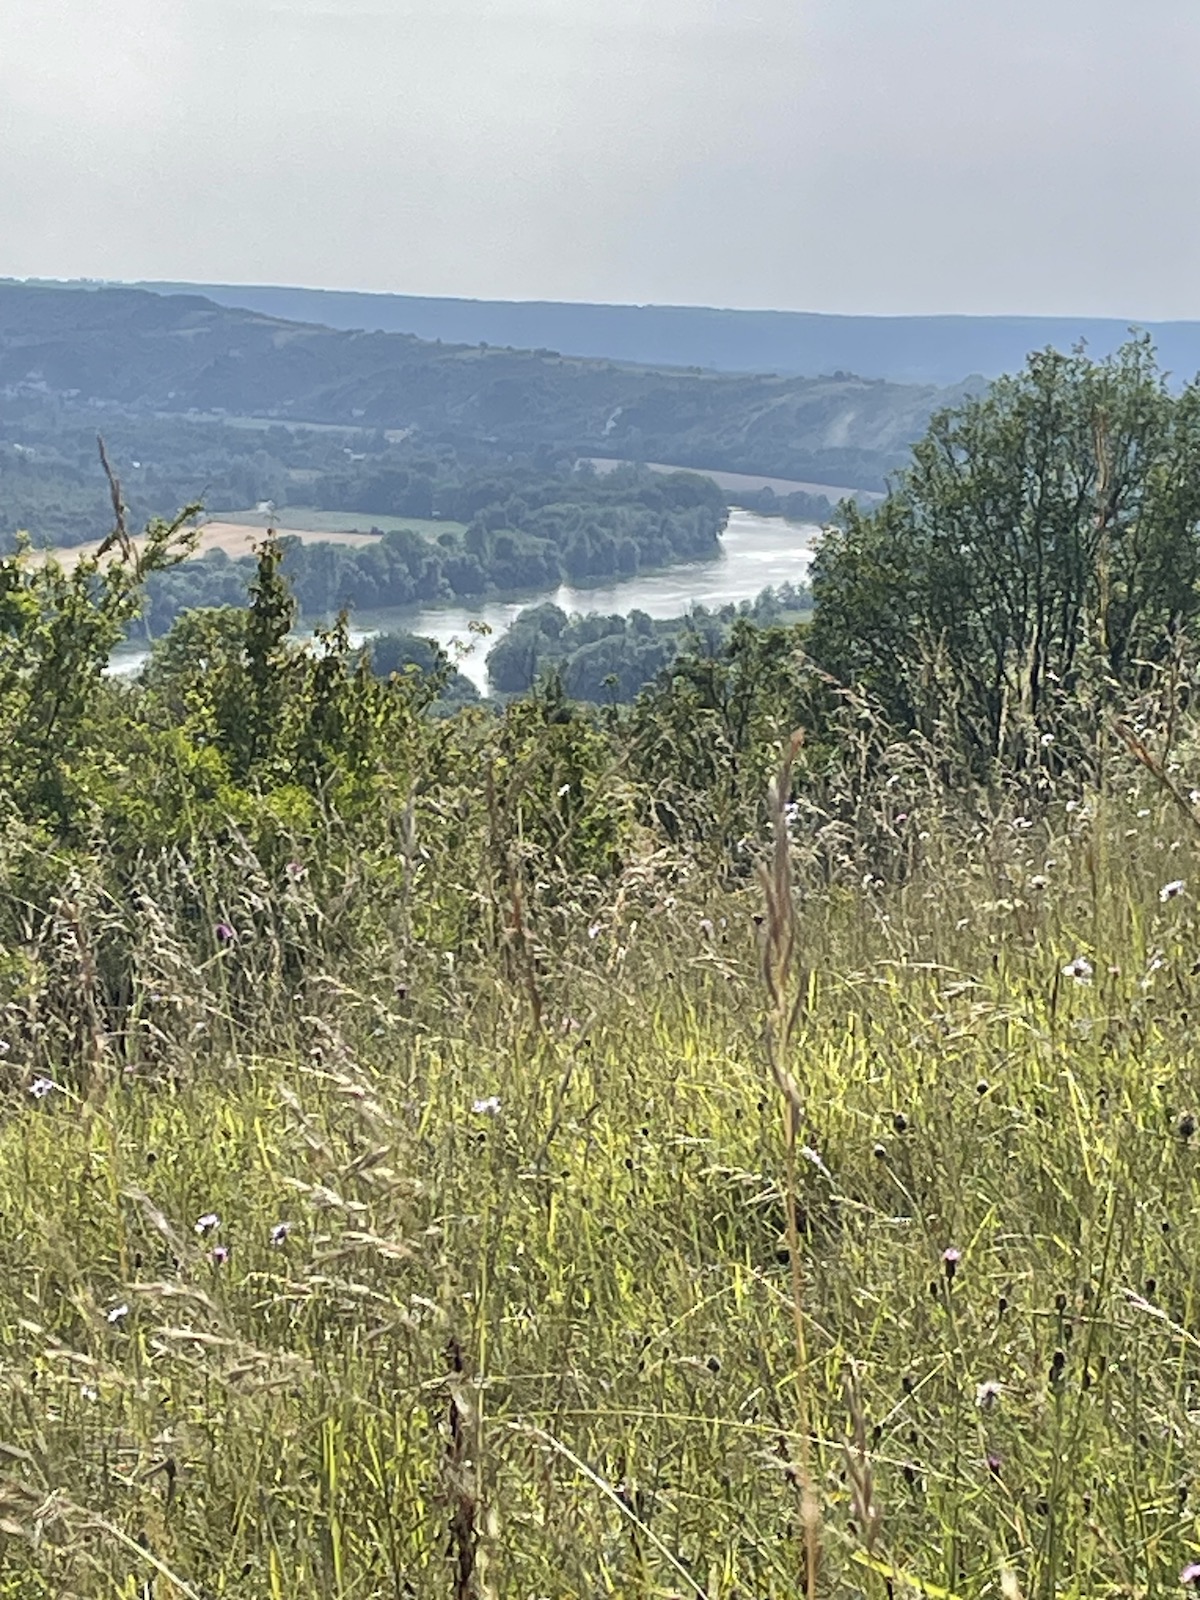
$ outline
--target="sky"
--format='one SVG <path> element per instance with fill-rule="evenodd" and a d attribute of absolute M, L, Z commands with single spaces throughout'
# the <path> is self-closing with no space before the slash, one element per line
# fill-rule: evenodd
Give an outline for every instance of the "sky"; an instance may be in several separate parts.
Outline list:
<path fill-rule="evenodd" d="M 741 306 L 858 313 L 1033 313 L 1118 316 L 1139 321 L 1200 317 L 1200 94 L 1200 4 L 1191 0 L 0 0 L 0 275 L 268 283 L 469 297 Z"/>

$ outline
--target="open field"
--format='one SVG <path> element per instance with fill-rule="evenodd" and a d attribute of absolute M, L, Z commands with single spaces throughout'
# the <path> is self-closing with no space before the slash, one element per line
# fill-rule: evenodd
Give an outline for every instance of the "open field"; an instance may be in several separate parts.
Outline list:
<path fill-rule="evenodd" d="M 825 496 L 834 504 L 842 498 L 856 498 L 871 502 L 883 497 L 873 492 L 815 482 L 703 468 L 683 468 L 658 462 L 647 462 L 646 466 L 652 471 L 662 473 L 693 471 L 710 478 L 721 487 L 730 490 L 757 490 L 768 487 L 781 497 L 798 492 Z M 590 462 L 599 471 L 610 471 L 629 462 L 614 458 L 593 457 Z"/>
<path fill-rule="evenodd" d="M 274 523 L 280 532 L 295 533 L 309 541 L 331 533 L 349 533 L 368 534 L 373 527 L 384 533 L 408 528 L 432 538 L 445 531 L 463 532 L 466 524 L 450 520 L 416 518 L 357 512 L 324 511 L 303 507 L 283 507 L 275 514 Z M 268 524 L 262 514 L 254 510 L 221 512 L 221 520 L 226 523 L 245 524 L 261 529 Z"/>
<path fill-rule="evenodd" d="M 446 530 L 459 531 L 464 525 L 454 522 L 406 518 L 370 517 L 353 513 L 334 513 L 288 509 L 271 520 L 254 511 L 224 513 L 203 523 L 195 554 L 199 556 L 218 549 L 233 558 L 249 556 L 272 524 L 281 533 L 308 543 L 323 543 L 362 547 L 376 542 L 381 533 L 407 528 L 431 538 Z M 95 555 L 103 541 L 95 540 L 76 545 L 32 551 L 33 560 L 55 559 L 69 571 L 79 560 Z M 143 541 L 137 536 L 131 541 L 137 548 Z M 365 531 L 374 525 L 380 533 Z"/>

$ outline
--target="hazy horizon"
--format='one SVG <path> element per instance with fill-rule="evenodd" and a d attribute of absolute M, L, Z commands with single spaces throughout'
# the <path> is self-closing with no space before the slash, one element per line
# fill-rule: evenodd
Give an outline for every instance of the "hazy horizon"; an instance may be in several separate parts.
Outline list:
<path fill-rule="evenodd" d="M 1185 201 L 1200 152 L 1200 122 L 1189 80 L 1200 46 L 1200 12 L 1179 0 L 1149 0 L 1135 16 L 1114 0 L 1013 1 L 1004 11 L 968 0 L 753 0 L 735 16 L 716 0 L 662 0 L 649 16 L 631 0 L 404 0 L 388 5 L 339 0 L 8 0 L 0 74 L 0 272 L 15 277 L 271 284 L 458 298 L 896 315 L 1090 316 L 1142 322 L 1200 318 L 1200 221 Z"/>

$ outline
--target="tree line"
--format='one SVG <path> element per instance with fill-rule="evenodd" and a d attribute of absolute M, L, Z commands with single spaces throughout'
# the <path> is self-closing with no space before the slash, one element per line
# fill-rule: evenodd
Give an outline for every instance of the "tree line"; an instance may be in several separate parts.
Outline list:
<path fill-rule="evenodd" d="M 361 610 L 418 605 L 636 576 L 639 571 L 716 556 L 729 512 L 723 494 L 711 480 L 692 473 L 658 474 L 630 467 L 602 476 L 587 470 L 555 474 L 517 468 L 468 476 L 443 502 L 462 520 L 441 530 L 396 528 L 369 545 L 356 547 L 282 537 L 283 566 L 305 617 L 328 617 L 343 608 Z M 217 552 L 151 576 L 146 616 L 153 631 L 159 632 L 190 607 L 236 603 L 253 571 L 253 560 L 234 561 Z"/>

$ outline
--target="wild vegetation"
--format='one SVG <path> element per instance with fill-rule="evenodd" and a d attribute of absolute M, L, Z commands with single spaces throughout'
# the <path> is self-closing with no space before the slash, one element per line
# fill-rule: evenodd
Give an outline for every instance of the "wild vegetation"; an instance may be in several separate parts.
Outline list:
<path fill-rule="evenodd" d="M 108 551 L 67 573 L 19 554 L 0 562 L 0 998 L 7 1091 L 0 1133 L 0 1595 L 270 1597 L 481 1596 L 1157 1596 L 1192 1580 L 1200 1547 L 1194 1484 L 1200 1190 L 1197 1059 L 1198 663 L 1182 610 L 1114 602 L 1137 587 L 1118 558 L 1161 528 L 1192 397 L 1170 398 L 1136 351 L 1115 365 L 1054 368 L 1081 429 L 1042 437 L 1041 364 L 980 407 L 934 424 L 960 468 L 927 493 L 921 454 L 894 503 L 826 549 L 822 581 L 841 609 L 805 629 L 738 619 L 717 651 L 680 655 L 628 709 L 580 707 L 553 677 L 502 710 L 431 718 L 428 674 L 371 675 L 336 625 L 301 651 L 277 541 L 262 548 L 250 607 L 185 614 L 133 684 L 103 670 L 147 579 L 186 548 L 186 522 L 159 526 L 139 554 L 118 526 Z M 1061 540 L 1092 522 L 1112 558 L 1048 563 L 1079 662 L 1047 701 L 1010 700 L 1001 741 L 979 736 L 975 683 L 908 670 L 903 689 L 936 686 L 937 702 L 893 700 L 876 664 L 837 678 L 863 545 L 891 572 L 890 537 L 962 556 L 963 462 L 993 462 L 971 550 L 1051 537 L 1036 510 L 1090 447 L 1097 461 Z M 913 652 L 940 644 L 941 583 L 911 587 Z M 1152 420 L 1155 449 L 1124 448 L 1133 418 Z M 1174 573 L 1199 531 L 1178 517 Z"/>

